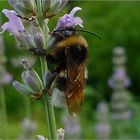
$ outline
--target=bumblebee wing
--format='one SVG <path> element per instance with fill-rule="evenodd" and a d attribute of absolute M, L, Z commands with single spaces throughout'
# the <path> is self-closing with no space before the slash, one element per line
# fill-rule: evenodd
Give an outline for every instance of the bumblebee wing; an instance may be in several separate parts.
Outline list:
<path fill-rule="evenodd" d="M 70 53 L 68 52 L 66 57 L 67 61 L 66 59 L 67 65 L 66 64 L 67 74 L 67 80 L 66 97 L 67 103 L 69 111 L 71 115 L 77 114 L 81 109 L 81 107 L 83 103 L 83 92 L 86 81 L 85 74 L 85 65 L 83 64 L 77 64 L 75 60 L 72 58 Z"/>

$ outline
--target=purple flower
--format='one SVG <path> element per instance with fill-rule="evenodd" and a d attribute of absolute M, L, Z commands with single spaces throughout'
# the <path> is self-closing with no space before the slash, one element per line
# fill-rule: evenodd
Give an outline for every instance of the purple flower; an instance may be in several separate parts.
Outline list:
<path fill-rule="evenodd" d="M 20 19 L 17 15 L 17 13 L 13 10 L 8 10 L 6 9 L 2 10 L 2 11 L 9 20 L 9 22 L 7 22 L 4 24 L 3 24 L 1 28 L 4 30 L 0 33 L 2 33 L 6 30 L 10 31 L 12 35 L 16 35 L 14 36 L 19 37 L 21 32 L 25 31 L 24 30 L 24 27 Z"/>
<path fill-rule="evenodd" d="M 119 79 L 125 79 L 126 77 L 125 69 L 123 68 L 119 68 L 118 70 L 117 68 L 115 75 L 114 73 L 114 77 L 118 78 Z"/>
<path fill-rule="evenodd" d="M 29 47 L 32 46 L 32 40 L 30 34 L 29 35 L 26 31 L 25 33 L 25 30 L 20 18 L 18 17 L 16 12 L 13 10 L 9 10 L 5 9 L 2 11 L 9 20 L 9 22 L 7 22 L 4 24 L 3 24 L 1 28 L 4 30 L 1 32 L 0 33 L 1 35 L 4 31 L 8 30 L 10 33 L 10 34 L 15 36 L 18 41 L 19 41 L 21 46 L 25 47 Z"/>
<path fill-rule="evenodd" d="M 28 62 L 27 60 L 22 60 L 22 64 L 25 69 L 25 70 L 22 74 L 22 79 L 24 83 L 25 84 L 19 83 L 21 82 L 15 81 L 13 82 L 13 86 L 16 90 L 22 94 L 26 95 L 32 97 L 30 98 L 38 99 L 40 98 L 42 94 L 43 84 L 38 74 L 37 73 L 31 66 Z"/>
<path fill-rule="evenodd" d="M 120 84 L 125 87 L 129 87 L 131 83 L 128 77 L 127 76 L 124 68 L 117 68 L 119 69 L 115 70 L 115 72 L 109 80 L 108 83 L 110 87 L 115 88 L 119 85 L 117 84 Z"/>
<path fill-rule="evenodd" d="M 83 10 L 79 7 L 74 7 L 76 8 L 73 8 L 71 12 L 68 14 L 66 14 L 60 18 L 57 24 L 57 28 L 56 26 L 57 30 L 58 28 L 71 27 L 78 25 L 81 27 L 83 27 L 82 23 L 83 25 L 83 23 L 82 19 L 79 17 L 74 17 L 75 13 L 79 10 Z"/>
<path fill-rule="evenodd" d="M 3 80 L 5 84 L 9 84 L 12 80 L 13 78 L 11 74 L 7 73 L 6 72 L 3 78 Z"/>

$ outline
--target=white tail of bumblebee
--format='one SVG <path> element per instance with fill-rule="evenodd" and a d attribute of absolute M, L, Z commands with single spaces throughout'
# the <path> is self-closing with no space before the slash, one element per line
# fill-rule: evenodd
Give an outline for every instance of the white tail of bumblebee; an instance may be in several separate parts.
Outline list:
<path fill-rule="evenodd" d="M 52 92 L 52 99 L 51 100 L 53 105 L 57 107 L 66 107 L 67 106 L 66 103 L 66 96 L 65 92 L 58 90 L 60 89 L 54 88 Z"/>

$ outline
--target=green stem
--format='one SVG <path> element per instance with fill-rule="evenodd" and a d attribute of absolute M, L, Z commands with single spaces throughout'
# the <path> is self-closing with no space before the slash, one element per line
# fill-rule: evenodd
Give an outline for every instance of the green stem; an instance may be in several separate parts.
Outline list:
<path fill-rule="evenodd" d="M 53 105 L 51 103 L 47 93 L 45 94 L 44 94 L 43 98 L 45 106 L 45 110 L 48 124 L 49 139 L 56 139 L 56 128 L 55 115 Z"/>
<path fill-rule="evenodd" d="M 1 100 L 0 101 L 1 105 L 1 109 L 0 110 L 1 110 L 0 115 L 1 113 L 1 118 L 0 123 L 3 123 L 1 124 L 0 125 L 2 126 L 1 129 L 2 127 L 1 131 L 4 139 L 8 139 L 8 124 L 7 119 L 6 108 L 5 95 L 4 90 L 2 86 L 0 86 L 0 90 Z"/>
<path fill-rule="evenodd" d="M 41 70 L 42 75 L 43 83 L 45 82 L 44 79 L 44 75 L 47 70 L 48 70 L 47 63 L 48 62 L 43 61 L 42 58 L 40 58 Z"/>
<path fill-rule="evenodd" d="M 49 97 L 47 93 L 44 93 L 43 96 L 43 100 L 44 102 L 46 115 L 47 119 L 48 127 L 49 135 L 49 139 L 56 139 L 56 126 L 55 115 L 53 105 L 52 105 Z M 42 71 L 42 80 L 44 76 L 44 75 L 47 70 L 47 65 L 45 61 L 44 61 L 40 58 L 41 65 Z"/>
<path fill-rule="evenodd" d="M 31 105 L 30 98 L 26 97 L 24 97 L 25 105 L 26 113 L 26 117 L 29 119 L 31 119 Z"/>

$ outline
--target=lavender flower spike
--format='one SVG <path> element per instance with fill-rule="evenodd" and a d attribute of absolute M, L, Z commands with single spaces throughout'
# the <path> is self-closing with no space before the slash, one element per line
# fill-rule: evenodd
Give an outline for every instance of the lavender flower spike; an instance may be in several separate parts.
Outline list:
<path fill-rule="evenodd" d="M 83 10 L 79 7 L 74 7 L 76 8 L 73 8 L 71 12 L 68 14 L 66 14 L 60 18 L 57 24 L 57 28 L 56 26 L 57 30 L 58 28 L 71 27 L 78 25 L 81 27 L 83 27 L 83 20 L 79 17 L 74 17 L 75 13 L 79 10 Z"/>
<path fill-rule="evenodd" d="M 17 13 L 13 10 L 8 10 L 6 9 L 2 10 L 2 11 L 9 20 L 9 22 L 7 22 L 4 24 L 3 24 L 1 28 L 4 30 L 0 33 L 2 33 L 6 30 L 10 31 L 12 35 L 16 35 L 14 36 L 19 37 L 21 32 L 25 31 L 24 30 L 24 27 L 20 19 L 17 15 Z"/>

